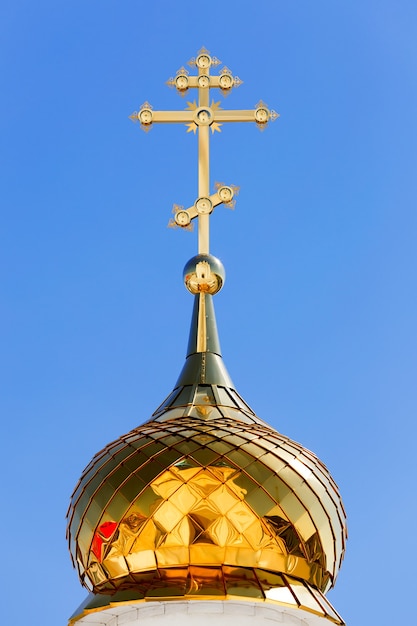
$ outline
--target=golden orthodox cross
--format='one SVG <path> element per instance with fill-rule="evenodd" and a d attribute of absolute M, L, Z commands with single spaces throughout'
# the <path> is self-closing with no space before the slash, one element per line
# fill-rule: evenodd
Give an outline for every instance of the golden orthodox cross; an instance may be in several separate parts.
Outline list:
<path fill-rule="evenodd" d="M 217 77 L 210 75 L 210 68 L 220 64 L 219 60 L 211 56 L 207 50 L 202 48 L 197 56 L 189 61 L 189 65 L 198 67 L 198 75 L 190 76 L 188 70 L 181 68 L 174 78 L 169 79 L 168 84 L 175 87 L 180 94 L 184 95 L 190 87 L 198 89 L 198 103 L 189 101 L 187 109 L 179 111 L 154 111 L 149 103 L 145 102 L 139 110 L 130 116 L 133 121 L 139 121 L 143 130 L 148 131 L 154 123 L 185 123 L 188 127 L 187 132 L 198 132 L 198 197 L 193 206 L 186 210 L 174 205 L 175 214 L 173 224 L 185 228 L 189 227 L 193 218 L 198 217 L 198 254 L 209 254 L 209 218 L 214 207 L 223 203 L 233 207 L 233 197 L 237 187 L 216 184 L 217 192 L 210 195 L 209 164 L 209 144 L 210 132 L 220 131 L 220 126 L 225 122 L 255 122 L 261 130 L 268 122 L 277 118 L 278 114 L 268 109 L 263 102 L 259 102 L 254 110 L 224 110 L 214 101 L 210 102 L 210 89 L 219 88 L 226 96 L 233 87 L 238 87 L 242 82 L 238 77 L 234 77 L 228 68 L 224 67 Z"/>

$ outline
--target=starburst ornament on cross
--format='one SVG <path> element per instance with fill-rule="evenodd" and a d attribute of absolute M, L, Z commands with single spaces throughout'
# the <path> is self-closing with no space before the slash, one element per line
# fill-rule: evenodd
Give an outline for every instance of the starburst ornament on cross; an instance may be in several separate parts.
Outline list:
<path fill-rule="evenodd" d="M 220 102 L 210 101 L 210 89 L 217 88 L 226 96 L 233 87 L 238 87 L 242 82 L 238 77 L 234 77 L 228 68 L 224 67 L 217 76 L 210 75 L 210 68 L 222 63 L 215 57 L 209 55 L 209 51 L 202 47 L 196 58 L 189 60 L 189 65 L 198 68 L 198 75 L 193 76 L 183 67 L 178 70 L 176 77 L 168 79 L 168 85 L 176 88 L 182 96 L 191 88 L 198 89 L 198 101 L 188 102 L 186 110 L 176 111 L 155 111 L 147 101 L 142 105 L 139 111 L 135 111 L 130 117 L 134 122 L 139 121 L 143 130 L 149 131 L 154 123 L 185 123 L 188 132 L 198 133 L 198 196 L 193 206 L 185 210 L 182 206 L 174 205 L 174 217 L 169 224 L 190 230 L 192 220 L 198 216 L 198 254 L 209 254 L 209 218 L 215 206 L 222 204 L 234 208 L 234 198 L 239 188 L 232 185 L 216 184 L 216 193 L 210 195 L 209 164 L 209 144 L 210 132 L 221 132 L 221 125 L 226 122 L 255 122 L 262 131 L 269 121 L 273 121 L 279 116 L 275 111 L 271 110 L 261 101 L 251 110 L 225 110 L 221 108 Z"/>

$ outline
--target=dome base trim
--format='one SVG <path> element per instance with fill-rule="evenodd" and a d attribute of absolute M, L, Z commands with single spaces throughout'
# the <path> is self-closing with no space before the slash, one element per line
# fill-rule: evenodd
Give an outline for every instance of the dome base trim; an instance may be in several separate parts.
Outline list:
<path fill-rule="evenodd" d="M 179 599 L 162 599 L 158 601 L 129 600 L 117 602 L 109 600 L 109 596 L 95 597 L 89 597 L 69 620 L 68 626 L 87 626 L 99 623 L 102 626 L 126 626 L 133 625 L 150 626 L 169 622 L 170 626 L 194 626 L 197 618 L 199 626 L 210 626 L 214 617 L 218 626 L 229 626 L 232 620 L 238 618 L 240 626 L 252 626 L 253 623 L 270 625 L 272 620 L 286 626 L 329 626 L 333 624 L 340 626 L 346 626 L 340 616 L 319 615 L 303 608 L 270 601 L 255 601 L 247 599 L 230 597 L 222 600 L 203 597 L 198 600 Z"/>
<path fill-rule="evenodd" d="M 206 601 L 213 603 L 237 601 L 261 603 L 267 605 L 286 607 L 303 611 L 327 620 L 339 626 L 345 624 L 322 592 L 305 581 L 287 576 L 278 577 L 270 573 L 257 570 L 256 576 L 250 569 L 242 568 L 236 571 L 234 579 L 227 582 L 227 589 L 223 586 L 224 581 L 211 579 L 211 584 L 198 584 L 198 580 L 185 591 L 179 580 L 172 580 L 172 585 L 166 580 L 150 586 L 145 590 L 146 585 L 137 584 L 129 588 L 117 591 L 112 595 L 101 593 L 91 593 L 70 619 L 70 626 L 91 613 L 125 605 L 138 605 L 169 602 L 186 602 L 190 603 Z M 269 584 L 274 581 L 275 585 L 267 584 L 269 576 Z"/>

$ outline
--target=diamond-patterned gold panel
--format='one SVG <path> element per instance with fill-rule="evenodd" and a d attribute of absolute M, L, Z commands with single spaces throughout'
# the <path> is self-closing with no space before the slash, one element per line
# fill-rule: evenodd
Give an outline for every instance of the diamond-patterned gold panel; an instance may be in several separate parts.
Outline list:
<path fill-rule="evenodd" d="M 226 416 L 231 407 L 215 406 L 222 418 L 210 420 L 203 410 L 199 419 L 190 415 L 197 407 L 191 403 L 173 406 L 175 399 L 171 396 L 169 404 L 161 407 L 154 419 L 110 444 L 94 457 L 85 470 L 73 495 L 69 511 L 68 535 L 71 553 L 83 584 L 99 593 L 113 593 L 118 590 L 134 588 L 149 575 L 180 568 L 188 573 L 190 567 L 221 567 L 260 569 L 270 573 L 285 574 L 306 581 L 315 588 L 325 591 L 331 586 L 337 574 L 344 551 L 346 533 L 345 516 L 337 488 L 323 464 L 310 452 L 265 425 L 245 404 L 234 409 L 243 418 L 239 421 Z M 198 396 L 216 402 L 217 387 L 202 396 L 201 384 Z M 195 390 L 184 389 L 176 395 L 197 397 Z"/>

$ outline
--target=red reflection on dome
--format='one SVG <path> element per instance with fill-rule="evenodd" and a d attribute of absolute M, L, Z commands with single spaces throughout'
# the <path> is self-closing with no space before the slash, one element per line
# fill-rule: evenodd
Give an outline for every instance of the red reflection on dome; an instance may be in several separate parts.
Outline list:
<path fill-rule="evenodd" d="M 97 559 L 101 562 L 103 557 L 103 545 L 105 542 L 107 543 L 114 533 L 117 527 L 117 523 L 115 522 L 107 521 L 100 525 L 93 537 L 92 545 L 91 549 Z"/>

